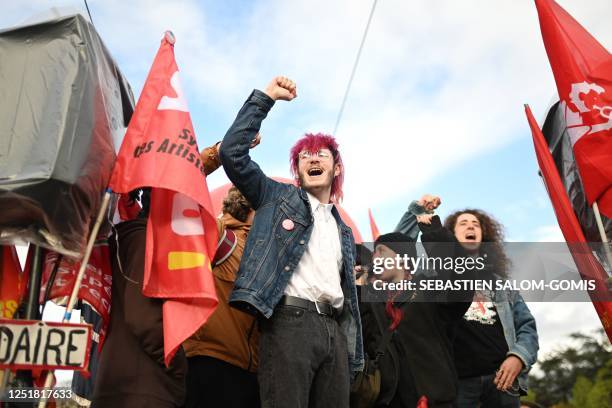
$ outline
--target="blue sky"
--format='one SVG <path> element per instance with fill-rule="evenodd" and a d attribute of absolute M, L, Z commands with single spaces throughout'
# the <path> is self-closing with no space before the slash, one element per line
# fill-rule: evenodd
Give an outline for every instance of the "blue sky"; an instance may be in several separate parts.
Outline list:
<path fill-rule="evenodd" d="M 337 136 L 346 166 L 345 207 L 355 219 L 365 239 L 370 237 L 366 208 L 371 207 L 381 232 L 391 230 L 411 200 L 428 191 L 442 196 L 441 216 L 459 208 L 476 207 L 490 212 L 506 226 L 508 239 L 516 241 L 556 241 L 562 238 L 541 180 L 522 104 L 529 103 L 540 123 L 557 93 L 541 39 L 535 7 L 532 0 L 410 0 L 379 0 Z M 294 141 L 306 131 L 332 131 L 361 36 L 371 7 L 371 1 L 202 1 L 90 0 L 89 4 L 96 28 L 138 95 L 165 29 L 172 29 L 177 37 L 176 53 L 200 148 L 221 139 L 252 88 L 263 88 L 274 75 L 289 75 L 298 85 L 298 98 L 290 103 L 277 103 L 262 127 L 263 142 L 252 154 L 269 175 L 289 177 L 287 153 Z M 546 350 L 570 330 L 592 328 L 599 324 L 590 304 L 532 305 L 543 335 Z M 612 42 L 612 3 L 608 0 L 560 0 L 561 4 L 608 48 Z M 52 7 L 68 7 L 85 13 L 82 1 L 34 1 L 3 4 L 0 27 L 15 25 Z M 208 180 L 212 188 L 228 181 L 220 171 Z M 569 315 L 581 317 L 578 325 L 568 329 L 562 320 Z"/>

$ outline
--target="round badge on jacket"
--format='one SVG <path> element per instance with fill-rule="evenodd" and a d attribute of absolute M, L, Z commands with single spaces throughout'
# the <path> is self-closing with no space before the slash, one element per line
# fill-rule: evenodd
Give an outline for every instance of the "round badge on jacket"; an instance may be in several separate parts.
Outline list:
<path fill-rule="evenodd" d="M 294 229 L 295 225 L 293 221 L 289 219 L 285 219 L 282 223 L 282 226 L 284 229 L 289 231 Z"/>

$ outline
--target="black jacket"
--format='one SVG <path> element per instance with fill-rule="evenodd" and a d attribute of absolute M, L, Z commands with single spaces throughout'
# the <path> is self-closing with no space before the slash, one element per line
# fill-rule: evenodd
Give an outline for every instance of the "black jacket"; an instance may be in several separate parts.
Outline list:
<path fill-rule="evenodd" d="M 109 407 L 137 407 L 148 408 L 181 406 L 185 397 L 186 383 L 187 361 L 182 348 L 178 350 L 168 369 L 164 366 L 162 312 L 163 300 L 145 297 L 142 293 L 142 285 L 146 236 L 146 219 L 136 219 L 116 225 L 119 244 L 117 248 L 115 234 L 109 239 L 113 275 L 111 317 L 108 336 L 102 350 L 92 404 L 92 408 Z M 117 257 L 122 261 L 120 269 Z"/>
<path fill-rule="evenodd" d="M 380 365 L 382 379 L 381 394 L 379 398 L 379 407 L 415 407 L 419 398 L 424 395 L 428 398 L 430 407 L 452 405 L 457 395 L 457 377 L 454 365 L 453 346 L 454 334 L 457 324 L 470 306 L 470 301 L 432 301 L 429 297 L 440 295 L 442 300 L 447 294 L 437 294 L 417 292 L 409 303 L 403 307 L 404 316 L 393 336 L 389 352 L 383 358 Z M 442 227 L 440 220 L 436 215 L 430 225 L 419 224 L 423 234 L 421 238 L 429 256 L 465 256 L 458 245 L 447 245 L 456 241 L 452 233 Z M 364 335 L 364 347 L 369 356 L 376 350 L 383 333 L 375 318 L 384 321 L 384 329 L 388 328 L 391 322 L 385 311 L 385 304 L 381 302 L 361 302 L 360 306 Z M 439 271 L 440 275 L 453 280 L 457 275 L 450 271 Z M 461 299 L 471 299 L 474 293 L 463 293 Z M 461 279 L 470 278 L 466 274 L 462 274 Z"/>

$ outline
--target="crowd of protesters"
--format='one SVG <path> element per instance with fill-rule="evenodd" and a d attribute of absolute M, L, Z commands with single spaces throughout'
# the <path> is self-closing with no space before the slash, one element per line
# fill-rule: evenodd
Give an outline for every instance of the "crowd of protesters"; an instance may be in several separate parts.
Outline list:
<path fill-rule="evenodd" d="M 163 362 L 162 300 L 144 297 L 140 290 L 146 232 L 146 208 L 138 219 L 119 224 L 110 242 L 114 254 L 112 310 L 108 339 L 102 355 L 92 405 L 96 407 L 342 407 L 453 407 L 466 408 L 519 407 L 519 397 L 527 392 L 526 376 L 537 357 L 538 339 L 535 322 L 520 294 L 514 292 L 387 290 L 381 300 L 372 285 L 375 280 L 397 283 L 422 279 L 454 280 L 460 275 L 451 268 L 442 268 L 427 274 L 395 265 L 374 275 L 371 264 L 400 255 L 417 258 L 416 242 L 420 234 L 426 256 L 451 258 L 484 256 L 489 260 L 482 271 L 461 274 L 462 279 L 506 277 L 509 262 L 502 250 L 502 226 L 485 211 L 470 209 L 453 213 L 443 222 L 435 212 L 442 202 L 438 196 L 426 195 L 411 203 L 394 232 L 378 236 L 371 252 L 363 245 L 356 246 L 351 230 L 343 221 L 336 206 L 343 198 L 344 169 L 338 145 L 331 135 L 307 134 L 296 142 L 290 153 L 290 166 L 296 185 L 282 184 L 268 177 L 249 155 L 249 149 L 258 143 L 260 126 L 277 100 L 291 101 L 298 95 L 295 83 L 284 77 L 275 77 L 264 91 L 252 91 L 221 143 L 204 150 L 201 156 L 208 174 L 221 165 L 234 186 L 223 203 L 223 213 L 217 223 L 220 239 L 212 268 L 219 305 L 207 322 L 185 343 L 168 368 Z"/>

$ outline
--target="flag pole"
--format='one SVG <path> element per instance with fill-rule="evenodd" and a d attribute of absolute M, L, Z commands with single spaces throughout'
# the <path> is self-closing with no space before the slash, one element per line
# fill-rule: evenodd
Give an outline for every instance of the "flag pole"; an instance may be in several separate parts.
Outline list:
<path fill-rule="evenodd" d="M 61 323 L 65 323 L 70 321 L 72 313 L 84 275 L 95 242 L 111 198 L 111 190 L 107 189 L 103 197 L 101 206 L 88 240 L 84 255 L 81 261 L 80 266 L 73 288 L 71 295 L 67 304 L 65 313 Z M 48 371 L 45 379 L 44 388 L 50 388 L 53 380 L 53 370 Z M 47 403 L 46 399 L 41 399 L 38 405 L 38 408 L 45 408 Z"/>
<path fill-rule="evenodd" d="M 607 260 L 608 266 L 608 270 L 612 270 L 612 252 L 610 248 L 609 241 L 606 234 L 598 207 L 597 203 L 595 200 L 593 203 L 593 208 L 596 221 L 598 228 L 602 241 Z"/>
<path fill-rule="evenodd" d="M 110 201 L 111 195 L 111 191 L 107 189 L 103 197 L 102 203 L 86 247 L 85 253 L 81 261 L 80 267 L 76 279 L 70 298 L 66 307 L 66 311 L 64 315 L 63 322 L 68 322 L 71 317 L 72 311 L 76 302 L 84 274 L 89 261 L 90 256 L 102 222 Z"/>

